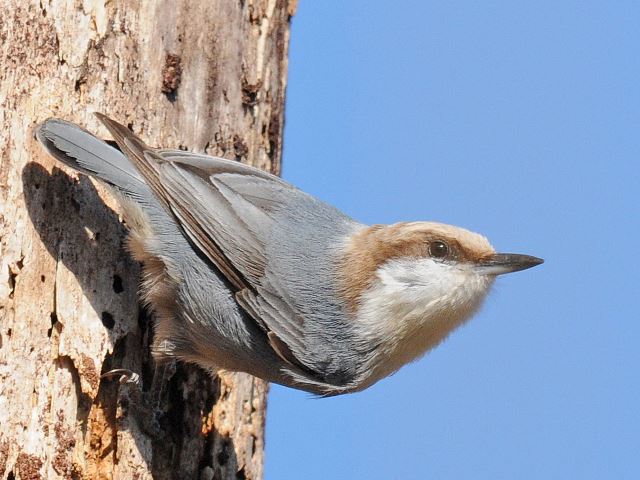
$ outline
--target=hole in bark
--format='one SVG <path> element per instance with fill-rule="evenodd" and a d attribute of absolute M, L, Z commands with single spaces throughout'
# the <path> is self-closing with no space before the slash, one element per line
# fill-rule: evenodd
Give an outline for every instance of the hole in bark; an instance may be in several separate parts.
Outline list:
<path fill-rule="evenodd" d="M 236 474 L 236 479 L 241 480 L 245 480 L 246 478 L 244 467 L 243 466 Z"/>
<path fill-rule="evenodd" d="M 81 88 L 82 85 L 86 83 L 86 79 L 84 75 L 80 75 L 82 76 L 76 80 L 74 86 L 74 90 L 75 92 L 79 92 Z"/>
<path fill-rule="evenodd" d="M 51 326 L 48 330 L 47 332 L 47 336 L 50 338 L 52 334 L 53 329 L 58 322 L 57 314 L 55 312 L 51 312 L 50 316 Z"/>
<path fill-rule="evenodd" d="M 169 102 L 174 103 L 177 99 L 177 93 L 174 89 L 174 91 L 167 92 L 163 92 Z"/>
<path fill-rule="evenodd" d="M 101 315 L 101 320 L 103 324 L 106 328 L 111 329 L 114 327 L 115 323 L 114 317 L 111 313 L 107 311 L 103 311 Z"/>
<path fill-rule="evenodd" d="M 256 446 L 257 440 L 256 436 L 252 434 L 251 437 L 251 454 L 253 455 L 256 451 Z"/>
<path fill-rule="evenodd" d="M 165 59 L 165 64 L 162 71 L 162 83 L 161 90 L 170 102 L 175 102 L 177 95 L 177 90 L 181 82 L 182 69 L 180 56 L 171 53 L 167 53 Z"/>
<path fill-rule="evenodd" d="M 113 288 L 114 292 L 118 294 L 122 292 L 123 290 L 122 278 L 118 275 L 114 273 L 113 280 Z"/>
<path fill-rule="evenodd" d="M 110 313 L 105 311 L 106 312 L 102 312 L 102 314 L 100 317 L 101 321 L 102 319 L 102 324 L 110 330 L 111 330 L 116 323 L 115 319 L 113 317 Z"/>
<path fill-rule="evenodd" d="M 46 279 L 45 275 L 41 275 L 40 278 L 41 282 L 43 282 L 44 283 Z"/>
<path fill-rule="evenodd" d="M 15 475 L 13 471 L 10 471 L 7 477 L 7 480 L 15 480 Z"/>
<path fill-rule="evenodd" d="M 242 138 L 238 135 L 234 135 L 234 140 L 233 144 L 235 152 L 236 160 L 240 160 L 247 155 L 249 150 L 248 147 Z"/>
<path fill-rule="evenodd" d="M 245 79 L 242 80 L 242 102 L 244 107 L 252 107 L 258 103 L 258 95 L 259 91 L 262 86 L 262 81 L 259 81 L 255 84 L 251 84 Z"/>
<path fill-rule="evenodd" d="M 8 284 L 10 289 L 9 298 L 13 298 L 13 294 L 15 287 L 17 273 L 13 273 L 10 268 L 9 273 Z"/>

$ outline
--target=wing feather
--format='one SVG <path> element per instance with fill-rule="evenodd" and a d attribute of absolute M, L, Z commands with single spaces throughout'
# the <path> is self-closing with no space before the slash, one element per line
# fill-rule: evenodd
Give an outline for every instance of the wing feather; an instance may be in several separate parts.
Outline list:
<path fill-rule="evenodd" d="M 304 229 L 307 221 L 318 222 L 324 236 L 335 235 L 331 228 L 356 224 L 336 210 L 312 199 L 279 178 L 257 169 L 229 160 L 173 150 L 154 150 L 147 146 L 125 127 L 98 113 L 100 119 L 110 131 L 118 144 L 168 211 L 172 213 L 187 238 L 227 279 L 236 293 L 236 301 L 266 332 L 273 350 L 289 365 L 294 367 L 293 374 L 307 378 L 312 382 L 322 382 L 340 370 L 342 363 L 328 355 L 325 342 L 335 339 L 322 337 L 329 329 L 317 324 L 311 325 L 307 317 L 312 312 L 313 322 L 326 321 L 338 332 L 348 328 L 340 323 L 338 306 L 331 305 L 333 315 L 324 320 L 307 301 L 310 293 L 299 284 L 291 294 L 292 279 L 281 277 L 292 261 L 295 269 L 289 274 L 295 275 L 306 261 L 304 247 L 316 230 L 301 230 L 303 234 L 292 243 L 292 251 L 283 250 L 280 246 L 283 224 L 295 230 L 289 235 L 297 235 L 296 229 Z M 325 262 L 326 258 L 316 248 L 310 261 Z M 318 365 L 327 365 L 328 372 L 311 370 Z M 294 227 L 283 215 L 294 215 Z M 348 352 L 349 345 L 337 345 Z M 327 279 L 318 284 L 325 288 Z M 318 273 L 324 275 L 324 268 L 319 268 Z M 313 266 L 307 268 L 313 276 Z M 301 204 L 307 205 L 300 212 Z M 310 281 L 304 277 L 301 282 Z"/>

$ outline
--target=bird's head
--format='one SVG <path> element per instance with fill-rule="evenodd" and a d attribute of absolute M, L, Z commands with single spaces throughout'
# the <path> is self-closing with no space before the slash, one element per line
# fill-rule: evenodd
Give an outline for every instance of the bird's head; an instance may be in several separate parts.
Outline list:
<path fill-rule="evenodd" d="M 340 292 L 353 318 L 354 325 L 365 344 L 379 344 L 384 357 L 378 358 L 376 367 L 383 377 L 432 348 L 474 313 L 482 303 L 497 275 L 526 269 L 542 263 L 541 259 L 526 255 L 497 253 L 485 237 L 462 228 L 431 222 L 412 222 L 366 227 L 356 232 L 348 240 L 341 256 Z"/>

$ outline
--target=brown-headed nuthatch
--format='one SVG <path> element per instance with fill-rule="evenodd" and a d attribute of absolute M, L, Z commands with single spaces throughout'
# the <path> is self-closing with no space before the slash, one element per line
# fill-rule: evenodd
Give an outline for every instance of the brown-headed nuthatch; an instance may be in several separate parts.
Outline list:
<path fill-rule="evenodd" d="M 266 380 L 326 396 L 363 390 L 434 347 L 478 309 L 497 275 L 529 268 L 542 263 L 542 259 L 524 255 L 496 253 L 485 237 L 461 228 L 432 222 L 417 222 L 367 226 L 272 175 L 234 161 L 181 151 L 151 149 L 123 126 L 98 113 L 119 146 L 119 151 L 76 125 L 59 119 L 46 120 L 35 133 L 48 152 L 63 163 L 108 185 L 120 200 L 130 232 L 129 245 L 133 256 L 144 264 L 143 296 L 156 313 L 153 351 L 156 358 L 177 358 L 211 370 L 222 369 L 246 372 Z"/>

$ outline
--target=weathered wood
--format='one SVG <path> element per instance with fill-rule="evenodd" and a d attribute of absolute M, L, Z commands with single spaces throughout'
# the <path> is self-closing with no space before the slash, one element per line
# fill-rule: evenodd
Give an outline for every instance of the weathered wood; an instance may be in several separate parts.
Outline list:
<path fill-rule="evenodd" d="M 279 173 L 290 17 L 296 4 L 291 0 L 141 0 L 46 1 L 0 0 L 0 478 L 44 479 L 69 478 L 118 478 L 259 479 L 262 472 L 266 384 L 247 375 L 223 373 L 213 378 L 197 368 L 183 365 L 155 366 L 147 354 L 152 332 L 149 319 L 137 302 L 139 268 L 122 248 L 125 231 L 115 203 L 101 186 L 53 162 L 33 139 L 32 126 L 52 115 L 68 119 L 108 136 L 90 112 L 99 110 L 126 124 L 151 145 L 186 148 L 249 162 L 275 173 Z M 99 378 L 102 372 L 119 366 L 140 373 L 146 393 L 157 406 L 159 429 L 151 429 L 140 414 L 141 401 L 133 386 Z"/>

